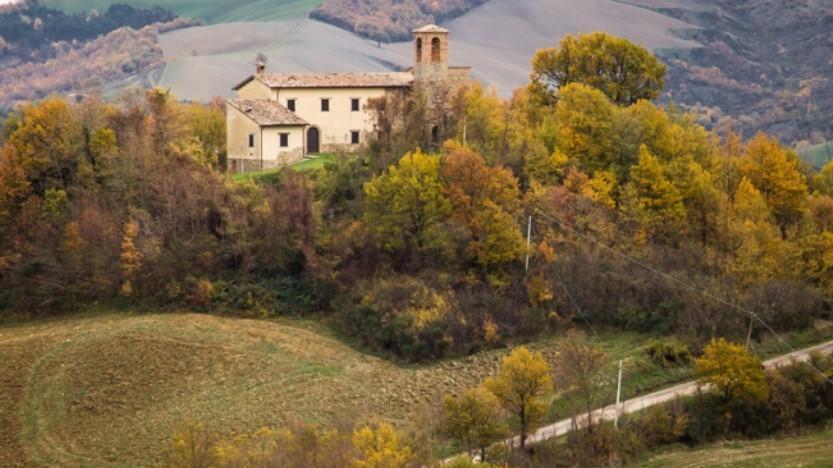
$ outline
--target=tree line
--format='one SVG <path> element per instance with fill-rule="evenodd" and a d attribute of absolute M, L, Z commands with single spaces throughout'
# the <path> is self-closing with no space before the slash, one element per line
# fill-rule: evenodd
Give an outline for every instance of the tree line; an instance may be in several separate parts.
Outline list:
<path fill-rule="evenodd" d="M 255 316 L 324 313 L 334 325 L 373 351 L 407 360 L 426 360 L 502 346 L 588 322 L 601 327 L 678 334 L 698 350 L 714 336 L 746 337 L 747 317 L 726 303 L 753 309 L 776 330 L 797 330 L 831 314 L 833 236 L 833 165 L 816 173 L 775 140 L 762 133 L 747 141 L 729 129 L 710 133 L 685 114 L 650 101 L 662 90 L 665 68 L 648 52 L 626 41 L 599 34 L 566 38 L 562 47 L 537 53 L 531 83 L 506 101 L 476 83 L 448 96 L 449 111 L 433 131 L 424 124 L 431 117 L 429 97 L 417 89 L 407 97 L 378 102 L 381 133 L 361 155 L 343 155 L 320 171 L 300 174 L 288 168 L 265 183 L 235 180 L 225 172 L 223 104 L 182 104 L 161 90 L 125 94 L 117 104 L 91 99 L 77 104 L 54 98 L 25 106 L 5 120 L 0 173 L 0 308 L 5 316 L 47 314 L 100 303 L 193 309 Z M 682 287 L 641 266 L 645 264 L 691 287 Z M 527 222 L 533 220 L 530 249 L 526 244 Z"/>

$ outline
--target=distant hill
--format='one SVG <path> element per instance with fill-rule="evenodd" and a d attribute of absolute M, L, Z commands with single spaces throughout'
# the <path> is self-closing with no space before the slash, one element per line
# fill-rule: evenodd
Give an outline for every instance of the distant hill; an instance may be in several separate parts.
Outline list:
<path fill-rule="evenodd" d="M 412 29 L 426 24 L 437 23 L 457 17 L 490 0 L 447 0 L 443 1 L 427 0 L 326 0 L 311 13 L 311 17 L 355 32 L 369 38 L 386 42 L 408 40 Z"/>
<path fill-rule="evenodd" d="M 317 20 L 286 20 L 270 23 L 242 23 L 213 25 L 177 31 L 161 36 L 160 44 L 169 62 L 158 84 L 171 88 L 174 93 L 187 99 L 206 100 L 216 95 L 231 96 L 231 86 L 253 71 L 255 54 L 264 53 L 269 59 L 268 68 L 273 71 L 381 71 L 405 68 L 412 64 L 411 42 L 380 44 Z M 693 47 L 697 43 L 676 38 L 670 30 L 691 27 L 683 22 L 646 9 L 622 4 L 609 0 L 493 0 L 444 25 L 451 29 L 451 61 L 455 64 L 473 66 L 476 77 L 493 86 L 506 97 L 528 81 L 531 57 L 538 48 L 554 45 L 564 34 L 585 31 L 606 30 L 638 42 L 650 48 Z"/>
<path fill-rule="evenodd" d="M 132 6 L 139 8 L 158 6 L 171 10 L 181 16 L 201 19 L 208 23 L 217 23 L 237 21 L 266 21 L 303 16 L 319 4 L 321 0 L 197 0 L 84 0 L 40 0 L 42 5 L 63 9 L 67 11 L 86 11 L 92 9 L 100 11 L 107 9 L 109 5 L 116 3 L 128 3 Z"/>

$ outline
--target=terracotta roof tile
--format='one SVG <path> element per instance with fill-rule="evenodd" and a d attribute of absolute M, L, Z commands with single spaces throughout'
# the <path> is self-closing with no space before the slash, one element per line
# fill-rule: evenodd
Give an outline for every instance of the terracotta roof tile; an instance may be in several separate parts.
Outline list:
<path fill-rule="evenodd" d="M 309 125 L 306 121 L 287 109 L 276 101 L 264 100 L 227 100 L 227 103 L 252 118 L 258 125 L 265 126 L 285 126 Z"/>
<path fill-rule="evenodd" d="M 413 33 L 449 33 L 449 30 L 441 27 L 434 24 L 430 24 L 413 30 Z"/>
<path fill-rule="evenodd" d="M 354 87 L 373 88 L 407 87 L 411 85 L 414 78 L 411 73 L 399 72 L 389 73 L 271 73 L 256 77 L 268 86 L 274 88 L 350 88 Z"/>

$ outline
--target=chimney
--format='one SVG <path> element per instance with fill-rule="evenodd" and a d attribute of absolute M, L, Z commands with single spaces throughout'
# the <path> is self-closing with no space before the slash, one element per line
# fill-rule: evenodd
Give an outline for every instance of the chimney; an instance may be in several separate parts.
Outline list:
<path fill-rule="evenodd" d="M 266 65 L 264 62 L 260 61 L 256 63 L 256 74 L 259 75 L 263 75 L 265 71 Z"/>

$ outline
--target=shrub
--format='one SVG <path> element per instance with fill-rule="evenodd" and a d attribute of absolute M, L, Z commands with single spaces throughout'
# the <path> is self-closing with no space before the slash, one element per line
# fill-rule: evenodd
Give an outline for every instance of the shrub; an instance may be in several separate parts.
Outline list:
<path fill-rule="evenodd" d="M 675 340 L 654 340 L 648 346 L 646 353 L 654 362 L 664 367 L 671 365 L 682 365 L 689 364 L 692 359 L 691 353 L 687 345 Z"/>

